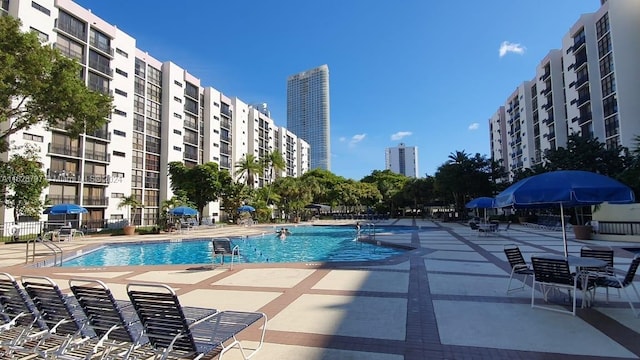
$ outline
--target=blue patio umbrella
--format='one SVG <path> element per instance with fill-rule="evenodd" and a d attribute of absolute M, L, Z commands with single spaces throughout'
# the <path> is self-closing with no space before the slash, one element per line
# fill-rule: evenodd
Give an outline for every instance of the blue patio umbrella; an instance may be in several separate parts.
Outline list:
<path fill-rule="evenodd" d="M 495 208 L 495 199 L 491 197 L 478 197 L 468 202 L 465 206 L 466 208 L 473 209 L 484 209 L 485 221 L 486 219 L 486 209 L 493 208 Z"/>
<path fill-rule="evenodd" d="M 577 170 L 559 170 L 528 177 L 512 185 L 496 196 L 496 207 L 532 208 L 559 207 L 560 211 L 565 256 L 568 256 L 566 233 L 564 221 L 564 207 L 570 207 L 596 205 L 605 202 L 613 204 L 623 204 L 632 203 L 636 200 L 633 191 L 627 186 L 612 178 L 596 173 Z"/>
<path fill-rule="evenodd" d="M 238 212 L 254 212 L 255 210 L 255 208 L 251 206 L 247 205 L 243 205 L 238 208 Z"/>
<path fill-rule="evenodd" d="M 179 206 L 175 208 L 174 208 L 169 211 L 171 215 L 180 216 L 195 216 L 198 214 L 197 210 L 187 206 Z"/>
<path fill-rule="evenodd" d="M 79 205 L 71 203 L 64 203 L 58 204 L 52 206 L 48 208 L 43 211 L 44 214 L 53 215 L 64 215 L 63 221 L 66 225 L 67 215 L 74 214 L 79 214 L 88 213 L 87 209 Z"/>
<path fill-rule="evenodd" d="M 79 205 L 70 203 L 64 203 L 60 204 L 56 204 L 44 210 L 43 214 L 56 215 L 79 214 L 84 213 L 88 213 L 87 209 Z"/>

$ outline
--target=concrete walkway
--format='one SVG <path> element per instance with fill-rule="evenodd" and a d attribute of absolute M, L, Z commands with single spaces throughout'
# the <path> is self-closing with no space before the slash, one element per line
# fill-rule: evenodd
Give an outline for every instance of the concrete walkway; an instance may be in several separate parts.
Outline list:
<path fill-rule="evenodd" d="M 563 254 L 562 236 L 560 232 L 535 230 L 516 225 L 496 236 L 480 237 L 466 225 L 407 219 L 393 219 L 379 224 L 420 226 L 418 231 L 392 235 L 378 235 L 375 239 L 416 248 L 386 261 L 371 263 L 314 264 L 242 264 L 232 269 L 207 266 L 150 266 L 93 268 L 35 267 L 25 266 L 25 244 L 0 246 L 0 269 L 17 277 L 24 274 L 46 275 L 53 278 L 66 292 L 68 279 L 76 277 L 98 278 L 108 283 L 118 298 L 126 299 L 125 284 L 135 281 L 163 282 L 175 288 L 183 305 L 264 312 L 269 316 L 266 344 L 254 359 L 412 359 L 626 359 L 640 357 L 640 319 L 634 317 L 624 296 L 612 296 L 607 304 L 601 291 L 593 308 L 579 309 L 575 317 L 530 307 L 531 287 L 507 296 L 506 290 L 510 269 L 503 252 L 504 244 L 518 244 L 528 262 L 532 254 Z M 273 232 L 274 226 L 230 227 L 205 228 L 184 233 L 125 237 L 89 237 L 59 244 L 67 254 L 102 243 L 158 239 L 247 235 Z M 606 242 L 616 250 L 616 268 L 620 274 L 626 273 L 633 254 L 622 249 L 635 244 Z M 577 242 L 570 233 L 569 252 L 577 255 L 583 244 L 597 241 Z M 251 343 L 258 338 L 259 328 L 250 328 L 240 336 Z M 224 359 L 240 359 L 238 351 L 231 351 Z M 315 224 L 335 224 L 339 222 L 328 221 Z M 635 306 L 640 308 L 639 299 L 635 299 Z"/>

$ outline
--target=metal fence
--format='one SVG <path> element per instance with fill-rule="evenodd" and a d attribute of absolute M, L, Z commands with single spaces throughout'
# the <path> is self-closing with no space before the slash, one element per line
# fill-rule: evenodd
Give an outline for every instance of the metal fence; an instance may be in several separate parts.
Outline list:
<path fill-rule="evenodd" d="M 127 224 L 126 220 L 104 220 L 85 220 L 81 221 L 77 220 L 61 221 L 40 221 L 18 222 L 12 222 L 0 224 L 0 240 L 5 242 L 9 241 L 26 240 L 34 239 L 39 235 L 43 234 L 49 231 L 54 231 L 64 226 L 69 226 L 74 229 L 80 230 L 86 233 L 98 232 L 107 229 L 121 229 Z"/>

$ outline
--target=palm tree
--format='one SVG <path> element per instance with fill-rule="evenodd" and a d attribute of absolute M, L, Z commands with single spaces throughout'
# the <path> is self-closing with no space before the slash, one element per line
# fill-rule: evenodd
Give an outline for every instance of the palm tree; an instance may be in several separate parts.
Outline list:
<path fill-rule="evenodd" d="M 144 206 L 134 195 L 131 195 L 126 197 L 122 198 L 118 206 L 118 209 L 125 207 L 128 207 L 128 218 L 127 220 L 131 226 L 131 224 L 135 224 L 135 220 L 137 213 L 137 209 Z M 130 216 L 133 212 L 133 217 Z"/>
<path fill-rule="evenodd" d="M 449 154 L 447 163 L 452 164 L 460 164 L 464 163 L 470 159 L 469 154 L 468 154 L 463 150 L 461 151 L 456 151 L 455 153 L 451 153 Z"/>
<path fill-rule="evenodd" d="M 263 164 L 252 154 L 247 154 L 236 163 L 235 164 L 236 171 L 235 169 L 234 175 L 241 177 L 246 176 L 246 183 L 249 187 L 254 188 L 254 178 L 255 174 L 260 174 L 263 170 Z"/>
<path fill-rule="evenodd" d="M 270 170 L 268 175 L 269 179 L 269 183 L 272 183 L 274 179 L 278 177 L 277 175 L 286 168 L 286 164 L 281 152 L 278 150 L 274 150 L 268 154 L 263 160 L 264 164 L 264 168 Z M 276 175 L 274 178 L 274 171 Z"/>

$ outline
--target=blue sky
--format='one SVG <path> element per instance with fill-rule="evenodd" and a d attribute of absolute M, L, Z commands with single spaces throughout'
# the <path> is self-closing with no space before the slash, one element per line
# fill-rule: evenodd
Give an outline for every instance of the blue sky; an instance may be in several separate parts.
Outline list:
<path fill-rule="evenodd" d="M 420 176 L 433 175 L 449 154 L 458 151 L 489 156 L 488 119 L 523 80 L 533 79 L 537 65 L 550 49 L 560 47 L 562 38 L 581 14 L 597 11 L 600 0 L 496 0 L 486 1 L 464 0 L 429 1 L 425 0 L 335 0 L 313 1 L 287 0 L 240 0 L 224 1 L 76 0 L 79 4 L 137 39 L 137 46 L 160 61 L 172 61 L 202 80 L 203 86 L 211 86 L 231 97 L 237 97 L 248 103 L 267 102 L 277 126 L 286 126 L 286 80 L 288 76 L 324 64 L 328 64 L 330 72 L 332 173 L 358 180 L 377 169 L 384 169 L 384 149 L 401 143 L 418 147 Z"/>

